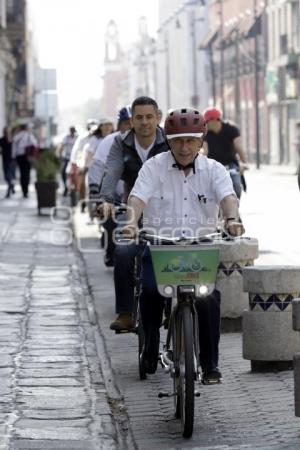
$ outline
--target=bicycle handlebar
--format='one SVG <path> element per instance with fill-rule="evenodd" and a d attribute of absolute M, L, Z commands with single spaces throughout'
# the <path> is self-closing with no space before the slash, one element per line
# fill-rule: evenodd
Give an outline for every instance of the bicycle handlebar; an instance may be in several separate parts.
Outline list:
<path fill-rule="evenodd" d="M 124 242 L 131 242 L 136 238 L 138 243 L 146 243 L 148 242 L 153 245 L 185 245 L 206 244 L 214 243 L 217 241 L 235 241 L 236 239 L 240 239 L 240 237 L 235 237 L 230 235 L 223 230 L 212 233 L 198 237 L 194 236 L 190 237 L 166 237 L 147 233 L 147 230 L 140 230 L 135 238 L 131 237 L 126 237 L 121 230 L 116 234 L 116 238 Z"/>
<path fill-rule="evenodd" d="M 217 232 L 198 237 L 194 236 L 190 237 L 176 237 L 170 238 L 157 235 L 152 235 L 143 230 L 140 231 L 138 236 L 140 242 L 148 242 L 155 245 L 190 245 L 203 243 L 212 243 L 216 241 L 222 239 L 222 234 Z"/>

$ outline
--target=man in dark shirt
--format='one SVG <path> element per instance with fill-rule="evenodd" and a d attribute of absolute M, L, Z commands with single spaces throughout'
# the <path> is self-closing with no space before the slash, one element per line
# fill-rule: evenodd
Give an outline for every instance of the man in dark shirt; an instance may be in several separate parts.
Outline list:
<path fill-rule="evenodd" d="M 221 111 L 216 108 L 208 108 L 204 113 L 204 117 L 207 123 L 208 132 L 205 138 L 204 149 L 208 157 L 214 159 L 224 165 L 229 171 L 237 197 L 240 198 L 241 194 L 242 179 L 241 178 L 242 172 L 247 168 L 246 163 L 246 156 L 243 149 L 239 129 L 235 125 L 223 120 Z"/>
<path fill-rule="evenodd" d="M 13 185 L 14 175 L 14 164 L 12 158 L 12 143 L 9 135 L 9 131 L 6 126 L 3 130 L 3 135 L 0 139 L 0 152 L 2 153 L 3 171 L 4 177 L 6 182 L 8 186 L 6 196 L 6 198 L 9 198 L 11 193 L 15 193 L 14 184 Z"/>

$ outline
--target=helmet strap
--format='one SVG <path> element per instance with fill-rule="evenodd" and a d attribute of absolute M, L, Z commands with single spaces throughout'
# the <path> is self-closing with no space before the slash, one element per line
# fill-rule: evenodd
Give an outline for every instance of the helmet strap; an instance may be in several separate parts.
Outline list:
<path fill-rule="evenodd" d="M 171 153 L 175 161 L 175 163 L 171 166 L 178 169 L 179 170 L 185 170 L 189 168 L 192 168 L 193 170 L 194 175 L 195 173 L 195 161 L 198 156 L 198 152 L 196 155 L 193 161 L 185 166 L 184 166 L 177 161 L 175 157 L 175 156 L 171 150 Z"/>

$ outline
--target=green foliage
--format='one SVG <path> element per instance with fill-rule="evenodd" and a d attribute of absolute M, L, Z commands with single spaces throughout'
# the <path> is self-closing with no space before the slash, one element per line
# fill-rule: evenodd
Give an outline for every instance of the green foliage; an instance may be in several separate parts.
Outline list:
<path fill-rule="evenodd" d="M 35 167 L 37 176 L 37 182 L 43 182 L 56 181 L 57 174 L 60 169 L 60 163 L 59 159 L 55 154 L 55 152 L 51 149 L 44 149 L 41 150 L 37 159 L 35 163 Z"/>

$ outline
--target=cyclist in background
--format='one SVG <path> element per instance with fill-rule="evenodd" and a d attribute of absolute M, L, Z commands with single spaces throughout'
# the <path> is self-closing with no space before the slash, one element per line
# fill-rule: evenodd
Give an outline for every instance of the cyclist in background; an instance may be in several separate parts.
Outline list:
<path fill-rule="evenodd" d="M 103 180 L 100 196 L 104 202 L 103 207 L 103 212 L 105 217 L 110 217 L 114 209 L 114 195 L 117 184 L 121 178 L 124 182 L 125 195 L 130 192 L 138 175 L 139 171 L 146 160 L 159 153 L 167 151 L 169 147 L 161 130 L 158 126 L 159 121 L 158 106 L 155 100 L 149 97 L 142 96 L 135 99 L 132 104 L 132 129 L 124 136 L 117 136 L 114 141 L 106 160 L 105 174 Z M 134 299 L 134 267 L 135 257 L 138 252 L 138 246 L 133 244 L 128 246 L 120 245 L 116 245 L 115 256 L 114 276 L 116 300 L 116 310 L 117 316 L 110 326 L 111 330 L 127 330 L 133 327 L 132 314 Z"/>
<path fill-rule="evenodd" d="M 207 131 L 206 123 L 202 115 L 195 109 L 184 108 L 171 111 L 167 116 L 164 128 L 171 150 L 152 158 L 143 165 L 129 197 L 128 203 L 131 219 L 123 230 L 124 234 L 134 237 L 138 229 L 138 223 L 143 213 L 143 225 L 146 230 L 156 235 L 167 237 L 182 236 L 200 236 L 216 229 L 218 218 L 218 210 L 220 205 L 225 219 L 225 226 L 231 235 L 236 236 L 243 234 L 244 228 L 239 220 L 238 201 L 229 174 L 221 164 L 199 153 Z M 159 329 L 161 325 L 165 298 L 159 294 L 157 289 L 149 250 L 143 254 L 142 269 L 142 289 L 140 299 L 141 318 L 145 335 L 145 344 L 140 357 L 147 373 L 154 373 L 157 367 L 160 335 Z M 199 321 L 200 361 L 204 381 L 207 383 L 221 381 L 221 373 L 218 367 L 220 328 L 220 294 L 216 289 L 211 295 L 196 303 Z"/>
<path fill-rule="evenodd" d="M 70 178 L 71 183 L 70 183 L 79 194 L 80 200 L 84 200 L 86 192 L 85 185 L 85 153 L 84 149 L 87 143 L 88 144 L 92 137 L 92 134 L 98 126 L 98 122 L 94 119 L 88 119 L 86 126 L 87 130 L 84 134 L 79 135 L 74 144 L 71 154 L 69 163 L 67 167 L 67 172 Z M 82 201 L 81 207 L 82 213 L 84 210 L 86 205 Z"/>
<path fill-rule="evenodd" d="M 208 130 L 204 144 L 204 150 L 208 157 L 214 159 L 224 165 L 229 171 L 237 197 L 241 198 L 242 185 L 246 191 L 245 179 L 242 179 L 244 170 L 248 169 L 247 164 L 246 155 L 243 149 L 239 130 L 237 126 L 227 121 L 222 120 L 222 114 L 220 110 L 214 107 L 210 107 L 205 110 L 203 115 L 206 122 Z"/>
<path fill-rule="evenodd" d="M 121 109 L 118 114 L 118 121 L 117 125 L 118 131 L 110 134 L 100 141 L 94 153 L 88 172 L 89 195 L 90 201 L 95 201 L 99 200 L 101 184 L 104 174 L 106 160 L 112 145 L 116 137 L 119 136 L 125 137 L 126 133 L 131 129 L 131 106 L 126 106 Z M 104 262 L 107 267 L 114 267 L 114 256 L 115 246 L 113 240 L 113 232 L 117 225 L 115 220 L 109 217 L 102 225 L 106 232 L 106 244 Z M 123 200 L 124 188 L 124 183 L 120 179 L 116 187 L 114 199 L 119 202 Z"/>
<path fill-rule="evenodd" d="M 84 150 L 85 154 L 85 166 L 86 172 L 90 165 L 96 150 L 102 141 L 104 139 L 108 136 L 114 134 L 114 121 L 110 118 L 106 117 L 101 119 L 100 120 L 99 125 L 93 133 L 91 138 L 85 146 Z"/>
<path fill-rule="evenodd" d="M 88 180 L 89 190 L 91 197 L 96 199 L 100 196 L 100 192 L 101 184 L 103 179 L 106 160 L 112 146 L 116 137 L 120 135 L 123 139 L 125 137 L 127 132 L 131 129 L 131 109 L 130 104 L 120 109 L 117 119 L 117 131 L 109 134 L 100 141 L 97 145 L 93 153 L 92 159 L 89 165 L 88 176 Z"/>

